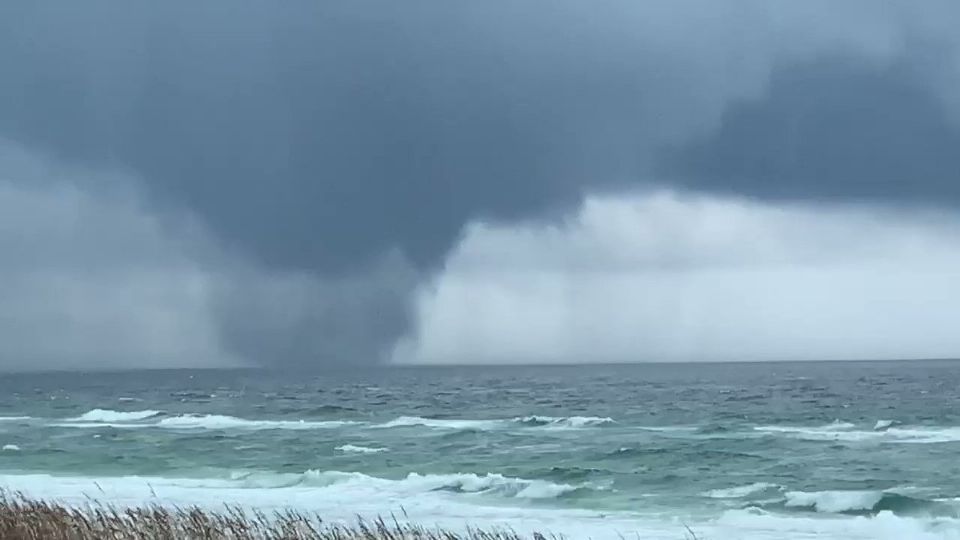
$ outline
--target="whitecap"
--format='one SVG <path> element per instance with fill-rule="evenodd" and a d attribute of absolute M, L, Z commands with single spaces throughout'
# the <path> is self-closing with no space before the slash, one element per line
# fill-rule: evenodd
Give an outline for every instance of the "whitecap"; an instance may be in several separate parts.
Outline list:
<path fill-rule="evenodd" d="M 153 426 L 154 424 L 121 423 L 111 422 L 86 422 L 71 421 L 67 422 L 54 422 L 47 425 L 54 427 L 78 429 L 100 429 L 104 428 L 125 429 L 140 429 Z"/>
<path fill-rule="evenodd" d="M 871 517 L 855 517 L 822 515 L 816 516 L 787 516 L 755 509 L 728 510 L 709 527 L 693 527 L 698 536 L 721 539 L 732 538 L 744 540 L 819 539 L 828 540 L 955 540 L 960 538 L 960 520 L 940 518 L 935 520 L 925 518 L 897 516 L 887 511 L 882 511 Z"/>
<path fill-rule="evenodd" d="M 110 423 L 133 422 L 148 419 L 162 414 L 161 411 L 153 410 L 125 411 L 118 411 L 98 408 L 89 411 L 77 417 L 68 419 L 69 422 L 95 422 Z"/>
<path fill-rule="evenodd" d="M 853 429 L 857 426 L 853 423 L 836 420 L 821 429 L 829 431 L 841 431 Z"/>
<path fill-rule="evenodd" d="M 900 443 L 917 443 L 924 444 L 953 442 L 960 441 L 960 427 L 919 427 L 915 428 L 903 427 L 891 427 L 880 433 L 891 442 Z"/>
<path fill-rule="evenodd" d="M 11 451 L 15 452 L 21 450 L 20 447 L 14 444 L 4 444 L 0 450 L 5 451 Z"/>
<path fill-rule="evenodd" d="M 815 441 L 870 442 L 901 444 L 928 444 L 960 441 L 960 427 L 888 427 L 884 429 L 863 430 L 837 429 L 831 426 L 820 427 L 758 426 L 753 430 L 769 433 L 775 433 L 804 440 Z"/>
<path fill-rule="evenodd" d="M 412 488 L 415 492 L 445 490 L 449 490 L 462 492 L 496 494 L 509 497 L 533 499 L 555 498 L 578 489 L 578 487 L 566 484 L 557 484 L 541 480 L 531 480 L 509 477 L 494 473 L 479 475 L 471 473 L 445 474 L 431 474 L 423 475 L 416 473 L 410 473 L 406 479 L 401 481 L 401 486 Z"/>
<path fill-rule="evenodd" d="M 889 428 L 894 425 L 895 421 L 893 420 L 883 420 L 881 419 L 876 422 L 873 429 L 876 431 L 881 431 Z"/>
<path fill-rule="evenodd" d="M 503 421 L 493 420 L 442 419 L 437 419 L 414 416 L 402 416 L 377 426 L 384 428 L 409 427 L 426 427 L 443 429 L 458 430 L 478 429 L 482 430 L 489 429 L 493 429 L 503 424 Z"/>
<path fill-rule="evenodd" d="M 523 499 L 539 499 L 556 498 L 581 488 L 572 485 L 510 477 L 495 473 L 479 475 L 473 473 L 429 474 L 410 473 L 404 478 L 395 480 L 377 477 L 357 472 L 309 470 L 302 473 L 274 473 L 258 471 L 238 471 L 231 473 L 228 483 L 237 487 L 270 489 L 299 486 L 318 488 L 334 486 L 346 490 L 362 488 L 377 493 L 406 497 L 442 492 L 494 496 Z M 207 480 L 202 485 L 209 487 L 219 487 L 225 485 L 223 480 Z"/>
<path fill-rule="evenodd" d="M 516 495 L 517 498 L 534 499 L 549 499 L 556 498 L 568 493 L 575 491 L 580 488 L 567 484 L 556 484 L 548 482 L 536 481 L 521 489 Z"/>
<path fill-rule="evenodd" d="M 820 491 L 814 492 L 792 491 L 785 493 L 786 499 L 785 506 L 789 507 L 812 508 L 818 512 L 835 513 L 872 510 L 883 498 L 884 494 L 882 491 Z"/>
<path fill-rule="evenodd" d="M 343 420 L 319 421 L 293 420 L 252 420 L 223 415 L 186 414 L 162 419 L 154 425 L 159 428 L 176 429 L 201 429 L 216 430 L 239 429 L 256 430 L 279 429 L 294 430 L 327 429 L 359 424 L 359 422 Z"/>
<path fill-rule="evenodd" d="M 779 485 L 765 482 L 752 483 L 752 484 L 727 488 L 715 489 L 704 492 L 703 495 L 707 497 L 721 499 L 743 498 L 755 494 L 774 489 L 780 489 Z"/>
<path fill-rule="evenodd" d="M 376 447 L 368 447 L 350 444 L 346 444 L 337 447 L 334 449 L 346 453 L 372 454 L 384 452 L 388 451 L 388 448 Z"/>
<path fill-rule="evenodd" d="M 49 424 L 54 427 L 75 428 L 92 428 L 143 429 L 147 428 L 162 429 L 191 429 L 226 430 L 232 429 L 243 430 L 260 430 L 279 429 L 296 430 L 325 429 L 364 424 L 362 422 L 343 420 L 315 421 L 301 420 L 253 420 L 224 415 L 204 414 L 184 414 L 163 418 L 153 422 L 121 421 L 80 421 L 80 417 L 63 422 Z M 138 415 L 150 420 L 146 413 L 156 411 L 137 411 L 128 417 L 118 416 L 119 419 L 131 419 Z M 102 418 L 112 417 L 108 414 Z"/>
<path fill-rule="evenodd" d="M 666 433 L 677 432 L 691 432 L 698 431 L 698 428 L 693 426 L 638 426 L 638 429 L 645 431 L 662 432 Z"/>
<path fill-rule="evenodd" d="M 519 426 L 535 428 L 551 428 L 578 429 L 598 427 L 615 423 L 613 419 L 608 417 L 577 416 L 565 417 L 558 417 L 532 415 L 507 419 L 449 419 L 427 418 L 415 416 L 402 416 L 377 426 L 384 428 L 407 427 L 424 427 L 454 430 L 483 430 L 506 429 Z"/>
<path fill-rule="evenodd" d="M 576 428 L 596 427 L 605 425 L 614 424 L 614 419 L 607 417 L 590 417 L 581 416 L 561 417 L 541 416 L 534 415 L 530 416 L 513 418 L 513 421 L 525 425 L 549 427 Z"/>
<path fill-rule="evenodd" d="M 857 425 L 850 423 L 837 420 L 829 424 L 820 426 L 783 426 L 779 425 L 757 426 L 752 429 L 763 432 L 795 434 L 825 434 L 831 437 L 839 432 L 848 431 L 854 429 Z"/>

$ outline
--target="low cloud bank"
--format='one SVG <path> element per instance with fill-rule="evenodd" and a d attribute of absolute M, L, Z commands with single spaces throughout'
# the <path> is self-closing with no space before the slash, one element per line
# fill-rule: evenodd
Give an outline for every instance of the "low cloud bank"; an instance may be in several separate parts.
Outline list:
<path fill-rule="evenodd" d="M 930 211 L 847 205 L 822 206 L 777 205 L 741 199 L 666 192 L 588 198 L 577 213 L 561 224 L 499 225 L 473 222 L 435 280 L 419 288 L 416 311 L 417 331 L 400 342 L 394 351 L 393 362 L 430 364 L 552 362 L 876 359 L 960 357 L 960 337 L 953 326 L 960 312 L 960 218 Z"/>

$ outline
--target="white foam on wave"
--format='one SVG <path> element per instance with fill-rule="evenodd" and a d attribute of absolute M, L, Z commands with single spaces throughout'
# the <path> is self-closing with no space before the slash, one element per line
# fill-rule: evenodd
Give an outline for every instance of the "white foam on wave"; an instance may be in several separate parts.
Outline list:
<path fill-rule="evenodd" d="M 577 428 L 596 427 L 615 423 L 614 419 L 607 417 L 577 416 L 564 417 L 557 417 L 532 415 L 530 416 L 513 418 L 513 422 L 528 425 L 548 427 L 573 428 Z"/>
<path fill-rule="evenodd" d="M 835 513 L 872 510 L 882 499 L 884 495 L 882 491 L 820 491 L 814 492 L 792 491 L 785 493 L 786 501 L 784 506 L 799 508 L 812 508 L 818 512 Z"/>
<path fill-rule="evenodd" d="M 960 427 L 891 427 L 879 433 L 891 442 L 904 443 L 918 443 L 922 444 L 951 442 L 960 441 Z"/>
<path fill-rule="evenodd" d="M 533 415 L 508 419 L 447 419 L 427 418 L 416 416 L 402 416 L 377 426 L 384 428 L 409 427 L 426 427 L 439 429 L 460 430 L 491 430 L 521 427 L 579 429 L 596 427 L 614 423 L 613 419 L 606 417 L 589 417 L 585 416 L 557 417 Z"/>
<path fill-rule="evenodd" d="M 433 474 L 423 475 L 412 473 L 400 483 L 413 487 L 415 491 L 434 491 L 443 489 L 467 492 L 474 492 L 493 493 L 512 497 L 532 499 L 555 498 L 576 490 L 578 487 L 566 484 L 557 484 L 540 480 L 530 480 L 508 477 L 498 474 L 477 475 L 473 474 Z"/>
<path fill-rule="evenodd" d="M 458 419 L 436 419 L 413 416 L 402 416 L 377 426 L 384 428 L 411 427 L 424 427 L 457 430 L 478 429 L 483 430 L 494 429 L 504 423 L 499 420 L 480 420 Z"/>
<path fill-rule="evenodd" d="M 95 422 L 110 423 L 133 422 L 148 419 L 162 414 L 161 411 L 151 410 L 127 411 L 118 411 L 98 408 L 89 411 L 75 418 L 67 419 L 70 422 Z"/>
<path fill-rule="evenodd" d="M 592 538 L 596 540 L 613 540 L 638 536 L 647 540 L 675 540 L 683 537 L 685 523 L 701 538 L 751 540 L 817 539 L 822 540 L 960 540 L 960 520 L 908 518 L 881 511 L 876 517 L 820 516 L 816 517 L 776 514 L 755 510 L 731 510 L 716 518 L 702 518 L 564 508 L 546 508 L 528 505 L 523 497 L 515 496 L 494 505 L 486 505 L 487 498 L 475 495 L 504 481 L 489 475 L 412 475 L 399 480 L 380 479 L 355 472 L 310 472 L 273 478 L 268 474 L 218 479 L 179 479 L 155 477 L 55 477 L 47 475 L 0 475 L 0 488 L 86 507 L 92 499 L 120 507 L 149 504 L 222 510 L 224 502 L 267 512 L 289 508 L 321 516 L 327 524 L 354 523 L 357 515 L 371 517 L 393 513 L 410 522 L 462 532 L 468 526 L 488 528 L 507 527 L 529 537 L 533 531 L 561 534 L 568 538 Z"/>
<path fill-rule="evenodd" d="M 872 430 L 855 430 L 853 425 L 847 424 L 842 424 L 842 428 L 834 424 L 821 427 L 776 426 L 759 426 L 752 428 L 760 432 L 781 434 L 803 440 L 816 441 L 870 442 L 914 444 L 928 444 L 960 441 L 960 427 L 892 427 L 893 423 L 889 426 L 883 427 L 887 421 L 880 421 Z"/>
<path fill-rule="evenodd" d="M 376 447 L 368 447 L 350 444 L 346 444 L 337 447 L 334 449 L 346 453 L 372 454 L 384 452 L 388 451 L 388 448 Z"/>
<path fill-rule="evenodd" d="M 719 539 L 736 538 L 742 540 L 789 540 L 793 539 L 846 540 L 960 540 L 960 520 L 942 518 L 934 520 L 930 519 L 897 516 L 888 511 L 883 511 L 872 517 L 804 516 L 784 516 L 756 509 L 727 511 L 714 523 L 716 532 L 709 537 Z M 695 531 L 700 536 L 707 536 L 708 532 Z"/>
<path fill-rule="evenodd" d="M 833 434 L 854 429 L 857 425 L 847 422 L 836 420 L 832 423 L 820 426 L 781 426 L 777 425 L 765 426 L 757 426 L 753 429 L 757 431 L 779 433 L 796 433 L 819 434 Z"/>
<path fill-rule="evenodd" d="M 302 473 L 282 473 L 259 471 L 235 471 L 221 478 L 166 479 L 162 478 L 126 477 L 107 479 L 108 482 L 124 484 L 125 489 L 138 482 L 151 485 L 159 496 L 164 495 L 156 488 L 167 487 L 198 489 L 248 489 L 271 490 L 285 488 L 311 488 L 315 490 L 334 486 L 344 490 L 374 490 L 382 496 L 388 495 L 406 497 L 443 492 L 451 494 L 484 494 L 495 497 L 525 499 L 556 498 L 581 488 L 572 485 L 510 477 L 493 473 L 481 475 L 470 473 L 440 474 L 428 474 L 410 473 L 402 479 L 386 479 L 355 472 L 309 470 Z M 74 483 L 78 479 L 53 477 L 44 475 L 28 475 L 19 478 L 44 478 L 51 481 Z M 108 490 L 102 494 L 112 495 Z"/>
<path fill-rule="evenodd" d="M 889 428 L 894 425 L 895 421 L 891 420 L 883 420 L 881 419 L 876 422 L 873 429 L 876 431 L 881 431 Z"/>
<path fill-rule="evenodd" d="M 125 429 L 140 429 L 153 426 L 155 424 L 132 423 L 102 422 L 88 422 L 71 421 L 67 422 L 57 422 L 46 424 L 52 427 L 79 429 L 100 429 L 104 428 Z"/>
<path fill-rule="evenodd" d="M 0 416 L 0 422 L 6 422 L 25 421 L 33 419 L 29 416 Z"/>
<path fill-rule="evenodd" d="M 48 424 L 54 427 L 95 429 L 100 428 L 132 429 L 157 428 L 161 429 L 256 430 L 283 429 L 296 430 L 325 429 L 364 424 L 363 422 L 347 420 L 328 420 L 324 421 L 248 419 L 224 415 L 210 414 L 186 414 L 160 418 L 163 413 L 159 411 L 139 411 L 123 412 L 95 409 L 78 417 Z"/>
<path fill-rule="evenodd" d="M 6 444 L 2 446 L 2 451 L 12 451 L 16 452 L 21 450 L 20 447 L 15 444 Z"/>
<path fill-rule="evenodd" d="M 696 432 L 699 428 L 692 426 L 639 426 L 638 428 L 644 431 L 660 432 L 667 433 Z"/>
<path fill-rule="evenodd" d="M 519 498 L 532 499 L 552 499 L 577 490 L 578 488 L 574 486 L 566 484 L 555 484 L 547 482 L 534 482 L 519 491 L 515 496 Z"/>
<path fill-rule="evenodd" d="M 359 422 L 343 420 L 319 421 L 293 420 L 253 420 L 224 415 L 202 414 L 187 414 L 162 419 L 154 425 L 159 428 L 174 429 L 226 430 L 233 429 L 261 430 L 276 429 L 302 430 L 334 428 L 359 424 Z"/>
<path fill-rule="evenodd" d="M 752 483 L 752 484 L 727 488 L 715 489 L 704 492 L 703 495 L 710 498 L 725 499 L 742 498 L 769 490 L 776 489 L 780 489 L 779 485 L 765 482 Z"/>

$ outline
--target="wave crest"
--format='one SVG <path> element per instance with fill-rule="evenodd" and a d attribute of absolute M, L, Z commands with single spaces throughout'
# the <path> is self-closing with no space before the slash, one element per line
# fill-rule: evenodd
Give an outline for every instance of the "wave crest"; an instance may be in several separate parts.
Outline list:
<path fill-rule="evenodd" d="M 876 431 L 882 431 L 887 429 L 893 426 L 896 422 L 893 420 L 885 420 L 881 419 L 876 422 L 873 429 Z"/>
<path fill-rule="evenodd" d="M 496 420 L 442 419 L 437 419 L 414 416 L 402 416 L 382 424 L 378 427 L 386 428 L 405 427 L 418 427 L 418 426 L 443 429 L 463 430 L 476 429 L 493 429 L 501 422 Z"/>
<path fill-rule="evenodd" d="M 371 454 L 385 452 L 389 450 L 387 448 L 377 447 L 368 447 L 350 444 L 346 444 L 337 447 L 334 449 L 346 453 Z"/>
<path fill-rule="evenodd" d="M 820 491 L 814 492 L 792 491 L 785 494 L 786 499 L 784 506 L 791 508 L 806 508 L 825 513 L 841 513 L 871 511 L 883 498 L 885 494 L 881 491 Z"/>
<path fill-rule="evenodd" d="M 703 493 L 705 497 L 720 499 L 729 499 L 744 498 L 753 495 L 773 490 L 781 490 L 780 486 L 776 484 L 765 482 L 757 482 L 752 484 L 727 488 L 714 489 Z"/>
<path fill-rule="evenodd" d="M 587 487 L 554 483 L 542 480 L 531 480 L 504 476 L 500 474 L 492 473 L 481 475 L 470 473 L 442 474 L 429 474 L 409 473 L 405 478 L 394 480 L 376 477 L 357 472 L 309 470 L 299 474 L 251 472 L 247 471 L 234 472 L 229 481 L 239 483 L 242 487 L 269 489 L 303 486 L 318 488 L 334 486 L 370 489 L 399 496 L 408 496 L 432 492 L 443 492 L 477 494 L 524 499 L 537 499 L 558 498 Z"/>
<path fill-rule="evenodd" d="M 567 484 L 557 484 L 542 480 L 529 480 L 504 476 L 500 474 L 490 473 L 481 476 L 472 473 L 462 474 L 435 474 L 421 475 L 417 473 L 410 473 L 406 479 L 401 482 L 420 491 L 446 491 L 495 494 L 503 496 L 532 499 L 555 498 L 575 491 L 581 488 Z"/>
<path fill-rule="evenodd" d="M 151 410 L 129 411 L 118 411 L 107 409 L 103 409 L 95 408 L 77 417 L 68 419 L 66 421 L 75 422 L 102 422 L 106 423 L 125 422 L 133 422 L 148 419 L 162 414 L 161 411 Z"/>
<path fill-rule="evenodd" d="M 871 430 L 864 429 L 856 430 L 854 425 L 845 423 L 816 427 L 784 426 L 759 426 L 752 428 L 756 431 L 772 434 L 778 434 L 810 441 L 873 442 L 900 443 L 929 444 L 960 441 L 960 427 L 938 427 L 934 426 L 914 427 L 894 427 L 896 422 L 881 420 Z"/>
<path fill-rule="evenodd" d="M 784 507 L 806 509 L 822 513 L 873 515 L 882 512 L 889 512 L 902 515 L 921 514 L 957 517 L 958 513 L 955 507 L 940 502 L 917 498 L 890 491 L 818 491 L 814 492 L 792 491 L 785 493 Z"/>
<path fill-rule="evenodd" d="M 301 430 L 329 428 L 335 428 L 355 424 L 359 422 L 341 420 L 323 421 L 289 420 L 252 420 L 223 415 L 187 414 L 162 419 L 155 425 L 160 428 L 179 429 L 207 429 L 211 430 L 240 429 L 260 430 L 269 429 L 290 429 Z"/>
<path fill-rule="evenodd" d="M 528 426 L 542 426 L 572 428 L 580 428 L 601 426 L 615 423 L 613 419 L 608 417 L 586 417 L 582 416 L 562 417 L 555 417 L 531 415 L 533 416 L 520 417 L 513 419 L 514 422 Z"/>
<path fill-rule="evenodd" d="M 407 427 L 424 427 L 453 430 L 484 430 L 505 429 L 518 426 L 527 427 L 548 427 L 573 429 L 597 427 L 615 423 L 614 419 L 607 417 L 587 417 L 581 416 L 557 417 L 532 415 L 507 419 L 450 419 L 428 418 L 416 416 L 402 416 L 378 426 L 384 428 Z"/>

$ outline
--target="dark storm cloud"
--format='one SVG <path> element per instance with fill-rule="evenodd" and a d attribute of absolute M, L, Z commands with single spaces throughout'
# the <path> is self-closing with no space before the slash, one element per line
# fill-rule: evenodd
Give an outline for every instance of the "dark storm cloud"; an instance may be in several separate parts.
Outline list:
<path fill-rule="evenodd" d="M 860 194 L 873 188 L 838 190 L 826 180 L 799 190 L 792 186 L 822 169 L 854 186 L 847 173 L 879 171 L 840 163 L 859 147 L 816 143 L 805 156 L 776 147 L 752 166 L 736 165 L 748 146 L 779 137 L 781 117 L 799 114 L 791 93 L 796 79 L 812 88 L 812 107 L 851 106 L 846 100 L 879 86 L 875 106 L 904 107 L 883 121 L 855 108 L 837 116 L 824 109 L 822 123 L 797 136 L 834 133 L 828 121 L 866 123 L 835 132 L 861 136 L 869 126 L 941 137 L 935 144 L 945 149 L 955 138 L 952 124 L 934 122 L 941 92 L 909 81 L 948 81 L 879 67 L 876 73 L 863 67 L 900 54 L 902 29 L 949 19 L 959 11 L 950 2 L 932 2 L 916 9 L 903 2 L 721 2 L 698 0 L 663 2 L 244 2 L 216 0 L 201 2 L 2 3 L 0 17 L 0 136 L 68 163 L 134 172 L 152 209 L 162 217 L 186 210 L 198 216 L 227 251 L 249 258 L 257 276 L 282 276 L 283 285 L 232 278 L 215 301 L 224 340 L 241 355 L 263 361 L 345 358 L 370 359 L 408 329 L 407 297 L 417 281 L 437 268 L 470 219 L 532 219 L 571 208 L 585 192 L 623 188 L 649 181 L 657 163 L 689 186 L 804 197 Z M 942 150 L 931 151 L 925 170 L 941 179 L 956 161 Z M 851 58 L 850 64 L 812 61 L 839 51 Z M 681 145 L 670 160 L 654 159 L 665 144 Z M 721 118 L 725 105 L 733 98 L 753 98 Z M 872 147 L 877 152 L 900 141 L 892 134 Z M 745 110 L 766 123 L 760 128 L 740 118 Z M 772 67 L 778 66 L 770 92 L 764 92 Z M 773 185 L 761 180 L 768 169 L 777 173 Z M 952 40 L 949 23 L 939 33 Z"/>
<path fill-rule="evenodd" d="M 141 173 L 160 203 L 183 204 L 201 213 L 218 233 L 270 264 L 298 268 L 343 270 L 367 262 L 389 248 L 400 248 L 422 267 L 437 262 L 455 239 L 464 221 L 483 212 L 499 217 L 521 217 L 577 196 L 573 179 L 599 172 L 602 162 L 585 163 L 570 106 L 582 101 L 598 121 L 615 118 L 614 110 L 605 110 L 600 94 L 638 89 L 617 84 L 605 90 L 595 76 L 580 82 L 579 61 L 567 66 L 536 66 L 536 58 L 512 59 L 513 52 L 536 55 L 535 45 L 514 32 L 514 43 L 494 43 L 482 28 L 501 15 L 509 28 L 509 12 L 477 11 L 459 3 L 412 6 L 389 2 L 370 4 L 299 3 L 265 4 L 210 2 L 201 6 L 99 3 L 70 8 L 54 7 L 6 8 L 2 68 L 14 85 L 4 85 L 0 128 L 15 140 L 52 149 L 69 159 L 105 163 L 115 161 Z M 532 10 L 510 9 L 528 20 L 535 15 Z"/>
<path fill-rule="evenodd" d="M 640 116 L 641 78 L 629 72 L 626 52 L 612 55 L 604 31 L 577 22 L 578 11 L 567 6 L 541 21 L 539 8 L 519 4 L 493 9 L 462 3 L 264 3 L 209 2 L 203 4 L 90 2 L 82 5 L 3 4 L 0 19 L 0 71 L 10 84 L 0 85 L 0 135 L 60 160 L 89 168 L 130 170 L 142 180 L 148 202 L 162 215 L 182 208 L 199 216 L 228 251 L 246 254 L 258 270 L 225 276 L 212 301 L 225 349 L 242 357 L 265 363 L 375 362 L 394 340 L 409 330 L 408 299 L 417 275 L 438 266 L 468 220 L 477 216 L 512 219 L 536 216 L 577 202 L 584 177 L 606 178 L 633 172 L 636 139 L 623 132 Z M 580 35 L 556 35 L 553 29 L 574 28 Z"/>
<path fill-rule="evenodd" d="M 213 299 L 213 314 L 219 324 L 222 343 L 229 353 L 268 365 L 363 364 L 383 359 L 396 339 L 409 331 L 410 309 L 408 295 L 417 282 L 416 274 L 402 257 L 392 252 L 370 267 L 356 269 L 352 275 L 318 280 L 308 274 L 288 275 L 281 279 L 265 279 L 261 272 L 245 272 L 228 274 Z"/>
<path fill-rule="evenodd" d="M 960 128 L 943 101 L 907 62 L 880 67 L 864 65 L 844 59 L 834 59 L 779 68 L 774 74 L 765 96 L 730 106 L 716 132 L 675 151 L 663 161 L 664 173 L 676 175 L 694 188 L 780 199 L 863 200 L 956 205 L 960 200 Z"/>

